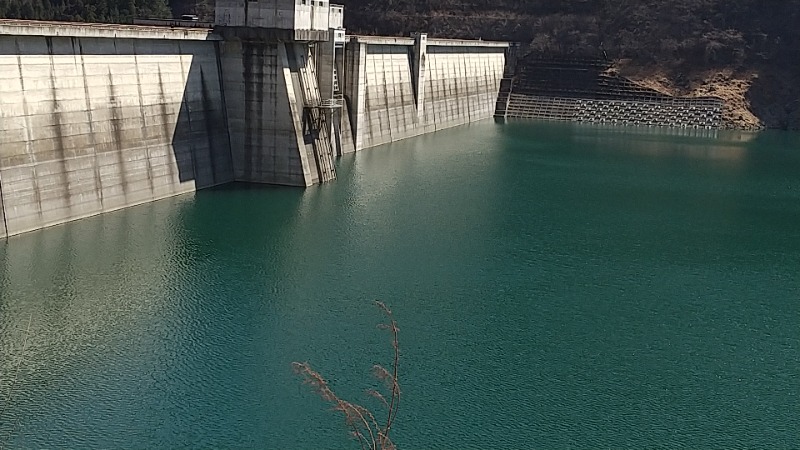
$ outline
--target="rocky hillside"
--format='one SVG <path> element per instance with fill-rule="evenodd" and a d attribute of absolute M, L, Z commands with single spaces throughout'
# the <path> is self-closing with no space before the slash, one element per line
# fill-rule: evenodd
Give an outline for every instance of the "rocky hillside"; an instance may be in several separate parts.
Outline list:
<path fill-rule="evenodd" d="M 435 36 L 509 40 L 522 43 L 526 52 L 540 57 L 569 58 L 605 58 L 616 62 L 618 72 L 644 85 L 673 95 L 718 96 L 726 101 L 725 117 L 730 125 L 742 128 L 800 128 L 800 7 L 800 0 L 786 0 L 768 3 L 756 0 L 562 0 L 355 0 L 342 0 L 347 7 L 346 22 L 349 31 L 358 33 L 406 35 L 412 31 L 424 30 Z"/>

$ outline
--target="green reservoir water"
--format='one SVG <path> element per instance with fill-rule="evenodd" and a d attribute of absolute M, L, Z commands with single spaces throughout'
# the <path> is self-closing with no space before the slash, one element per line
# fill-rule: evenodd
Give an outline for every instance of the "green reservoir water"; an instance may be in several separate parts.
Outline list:
<path fill-rule="evenodd" d="M 342 397 L 362 401 L 374 362 L 388 363 L 392 351 L 386 333 L 374 327 L 382 318 L 370 301 L 380 298 L 392 307 L 400 326 L 402 402 L 394 431 L 400 449 L 643 448 L 795 448 L 800 442 L 800 135 L 787 133 L 696 135 L 677 132 L 548 124 L 484 123 L 384 146 L 340 159 L 337 182 L 307 189 L 234 186 L 179 197 L 12 238 L 0 245 L 0 448 L 218 448 L 321 449 L 356 448 L 340 419 L 290 372 L 291 361 L 307 361 L 324 374 Z"/>

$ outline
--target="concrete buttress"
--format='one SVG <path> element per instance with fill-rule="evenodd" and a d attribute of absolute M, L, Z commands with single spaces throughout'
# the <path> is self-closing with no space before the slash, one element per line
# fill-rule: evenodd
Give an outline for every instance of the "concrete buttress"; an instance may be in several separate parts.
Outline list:
<path fill-rule="evenodd" d="M 426 76 L 427 48 L 427 34 L 423 33 L 414 33 L 413 62 L 413 80 L 417 111 L 417 119 L 424 120 L 424 115 Z"/>

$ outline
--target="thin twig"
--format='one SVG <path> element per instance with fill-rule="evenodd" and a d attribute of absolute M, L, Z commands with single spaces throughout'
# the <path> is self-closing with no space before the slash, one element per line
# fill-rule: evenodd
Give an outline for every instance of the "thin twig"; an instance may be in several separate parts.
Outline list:
<path fill-rule="evenodd" d="M 373 373 L 376 378 L 382 381 L 390 393 L 389 401 L 376 390 L 368 390 L 368 394 L 380 400 L 387 409 L 387 414 L 385 427 L 381 428 L 373 413 L 366 407 L 343 400 L 336 395 L 322 376 L 311 368 L 308 363 L 292 363 L 293 371 L 304 378 L 304 384 L 310 385 L 322 399 L 335 404 L 334 410 L 344 413 L 346 425 L 352 429 L 351 434 L 358 440 L 362 449 L 377 450 L 392 450 L 396 448 L 390 438 L 389 433 L 399 408 L 400 388 L 397 381 L 399 364 L 399 329 L 391 311 L 383 302 L 377 301 L 376 304 L 389 320 L 389 324 L 383 323 L 379 324 L 378 328 L 390 330 L 394 355 L 391 373 L 380 365 L 373 366 Z"/>
<path fill-rule="evenodd" d="M 388 414 L 387 415 L 387 422 L 384 431 L 385 438 L 389 440 L 389 435 L 394 418 L 396 415 L 397 407 L 399 407 L 399 387 L 397 382 L 399 359 L 398 327 L 391 311 L 383 302 L 375 302 L 381 308 L 390 320 L 390 329 L 392 333 L 392 344 L 394 351 L 392 382 L 391 395 Z"/>
<path fill-rule="evenodd" d="M 17 363 L 14 375 L 9 386 L 9 390 L 5 400 L 3 408 L 0 412 L 0 417 L 3 417 L 10 406 L 11 398 L 19 376 L 20 369 L 24 360 L 25 352 L 27 348 L 29 334 L 32 321 L 32 312 L 29 317 L 29 321 L 23 339 L 23 344 L 20 357 Z M 19 426 L 19 419 L 17 419 L 16 424 L 9 432 L 0 443 L 0 450 L 4 450 L 8 441 Z"/>

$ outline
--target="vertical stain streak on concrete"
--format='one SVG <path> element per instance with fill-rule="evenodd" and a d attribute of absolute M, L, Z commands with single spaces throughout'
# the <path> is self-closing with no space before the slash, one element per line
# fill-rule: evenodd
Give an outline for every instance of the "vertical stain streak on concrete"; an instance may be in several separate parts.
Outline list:
<path fill-rule="evenodd" d="M 108 76 L 108 80 L 111 93 L 110 103 L 112 116 L 110 120 L 113 134 L 115 153 L 121 185 L 126 202 L 129 196 L 128 189 L 129 190 L 125 160 L 122 153 L 124 148 L 123 143 L 123 133 L 124 117 L 118 93 L 118 87 L 114 84 L 113 76 L 109 67 Z"/>
<path fill-rule="evenodd" d="M 66 147 L 64 121 L 62 107 L 58 99 L 57 84 L 55 79 L 56 73 L 52 37 L 45 37 L 47 45 L 50 67 L 50 87 L 56 131 L 55 142 L 56 159 L 59 167 L 59 187 L 63 191 L 62 196 L 66 203 L 70 211 L 68 217 L 72 217 L 72 199 L 68 173 Z"/>
<path fill-rule="evenodd" d="M 363 127 L 366 128 L 370 145 L 375 145 L 374 142 L 373 109 L 373 104 L 378 100 L 373 97 L 374 91 L 368 88 L 372 87 L 369 82 L 370 81 L 369 72 L 372 68 L 372 74 L 376 73 L 376 57 L 370 54 L 371 58 L 368 57 L 365 61 L 365 65 L 370 66 L 365 69 L 364 89 L 365 95 L 364 123 Z"/>
<path fill-rule="evenodd" d="M 171 134 L 168 120 L 169 118 L 169 111 L 168 111 L 162 72 L 160 62 L 158 68 L 159 100 L 162 130 L 162 143 L 169 145 L 169 141 L 171 140 L 172 153 L 174 161 L 167 161 L 167 168 L 170 178 L 171 183 L 175 181 L 175 164 L 177 161 L 175 135 Z M 168 149 L 166 157 L 169 158 L 169 151 Z"/>
<path fill-rule="evenodd" d="M 467 63 L 470 58 L 466 57 L 461 58 L 463 73 L 463 99 L 464 105 L 463 105 L 466 109 L 464 116 L 467 121 L 470 121 L 471 115 L 470 99 L 471 91 L 470 87 L 469 68 Z"/>
<path fill-rule="evenodd" d="M 97 139 L 93 114 L 93 109 L 86 70 L 85 61 L 81 40 L 77 38 L 73 38 L 73 48 L 77 40 L 76 55 L 80 57 L 81 72 L 85 96 L 86 108 L 88 119 L 88 124 L 90 132 L 90 139 L 92 147 L 92 153 L 94 161 L 93 167 L 94 171 L 94 190 L 97 194 L 99 199 L 101 209 L 104 209 L 104 201 L 102 181 L 100 170 L 100 166 L 97 153 Z"/>
<path fill-rule="evenodd" d="M 381 71 L 383 78 L 383 99 L 386 111 L 386 119 L 388 123 L 383 124 L 381 119 L 381 128 L 385 128 L 388 132 L 390 142 L 392 139 L 392 133 L 396 130 L 392 130 L 391 121 L 390 100 L 391 98 L 388 91 L 389 86 L 388 85 L 386 61 L 386 53 L 384 52 L 381 56 Z M 390 62 L 389 70 L 394 70 Z M 390 57 L 391 59 L 391 52 Z"/>
<path fill-rule="evenodd" d="M 34 199 L 37 205 L 37 214 L 41 223 L 42 214 L 41 195 L 34 154 L 31 117 L 30 116 L 30 108 L 26 94 L 25 77 L 23 73 L 22 54 L 18 39 L 14 38 L 18 68 L 20 76 L 20 83 L 22 92 L 23 108 L 23 112 L 25 117 L 26 149 L 31 167 L 32 183 Z"/>
<path fill-rule="evenodd" d="M 405 90 L 405 86 L 403 81 L 402 76 L 396 81 L 395 90 L 396 99 L 399 90 L 399 100 L 400 110 L 401 114 L 399 114 L 400 120 L 402 121 L 401 132 L 405 133 L 410 127 L 408 126 L 407 118 L 409 115 L 407 110 L 408 106 L 406 102 Z M 416 114 L 412 114 L 412 120 L 416 119 Z"/>
<path fill-rule="evenodd" d="M 411 75 L 411 85 L 413 97 L 414 102 L 419 106 L 419 100 L 418 93 L 419 89 L 418 82 L 414 81 L 414 70 L 415 65 L 414 60 L 414 47 L 405 46 L 406 53 L 408 66 L 409 68 L 409 72 Z"/>
<path fill-rule="evenodd" d="M 253 150 L 253 128 L 257 125 L 253 123 L 254 92 L 253 55 L 255 49 L 253 44 L 243 42 L 244 88 L 244 104 L 245 119 L 244 123 L 245 131 L 245 149 L 243 161 L 241 162 L 245 177 L 245 181 L 253 181 L 253 176 L 252 158 Z"/>
<path fill-rule="evenodd" d="M 211 101 L 202 66 L 199 67 L 201 87 L 201 97 L 203 108 L 203 121 L 205 125 L 208 150 L 209 163 L 211 167 L 211 185 L 217 185 L 217 162 L 215 158 L 215 153 L 217 150 L 217 142 L 216 135 L 217 125 L 214 116 L 214 106 Z"/>
<path fill-rule="evenodd" d="M 225 93 L 223 69 L 222 68 L 222 55 L 219 41 L 214 41 L 214 48 L 217 66 L 217 78 L 221 102 L 220 108 L 224 125 L 225 135 L 225 140 L 228 151 L 227 158 L 231 165 L 230 170 L 232 171 L 227 173 L 226 181 L 231 181 L 234 177 L 233 172 L 233 149 L 231 144 L 230 125 L 228 114 L 228 105 Z"/>
<path fill-rule="evenodd" d="M 279 118 L 277 113 L 280 109 L 279 106 L 280 91 L 279 87 L 283 73 L 280 61 L 278 48 L 275 46 L 270 49 L 268 63 L 264 70 L 269 71 L 267 77 L 269 84 L 268 88 L 270 93 L 268 104 L 268 110 L 271 113 L 268 118 L 269 124 L 265 125 L 271 132 L 266 136 L 269 140 L 267 145 L 274 149 L 271 169 L 273 177 L 277 177 L 278 160 L 278 153 L 281 147 L 279 143 L 280 139 L 276 131 L 279 129 Z"/>
<path fill-rule="evenodd" d="M 258 125 L 259 132 L 256 136 L 256 145 L 257 151 L 256 155 L 257 161 L 254 165 L 262 174 L 265 168 L 263 162 L 265 150 L 264 147 L 264 130 L 262 129 L 264 121 L 264 111 L 267 106 L 264 102 L 265 88 L 264 71 L 265 73 L 265 56 L 266 50 L 264 45 L 259 45 L 256 57 L 256 63 L 257 67 L 256 76 L 256 83 L 257 89 L 255 93 L 257 107 L 255 120 Z M 270 168 L 274 171 L 275 167 Z"/>
<path fill-rule="evenodd" d="M 482 61 L 483 75 L 482 82 L 486 84 L 482 89 L 480 85 L 478 86 L 480 90 L 481 94 L 480 101 L 486 101 L 490 106 L 492 101 L 496 102 L 499 94 L 499 87 L 497 91 L 498 92 L 494 92 L 494 99 L 489 98 L 487 93 L 490 92 L 488 83 L 490 78 L 489 73 L 489 66 L 486 61 Z M 495 87 L 495 84 L 490 85 Z"/>
<path fill-rule="evenodd" d="M 0 228 L 0 237 L 7 238 L 8 236 L 7 230 L 8 230 L 7 220 L 5 211 L 5 207 L 3 199 L 2 175 L 0 170 L 0 216 L 2 216 L 2 222 L 0 222 L 0 225 L 2 225 L 2 228 Z"/>
<path fill-rule="evenodd" d="M 190 178 L 182 177 L 184 179 L 190 179 L 194 180 L 195 186 L 195 190 L 198 186 L 198 180 L 197 178 L 198 170 L 196 158 L 196 149 L 194 139 L 194 133 L 192 129 L 192 103 L 189 95 L 190 89 L 189 82 L 189 78 L 184 66 L 184 60 L 185 54 L 182 48 L 180 40 L 178 43 L 178 50 L 183 86 L 182 106 L 181 110 L 185 110 L 185 115 L 187 119 L 187 124 L 183 127 L 187 129 L 185 133 L 181 133 L 180 139 L 187 141 L 189 148 L 189 154 L 192 170 L 192 174 Z M 180 114 L 176 122 L 176 135 L 177 133 L 177 127 L 180 127 Z"/>
<path fill-rule="evenodd" d="M 138 96 L 140 117 L 141 117 L 142 134 L 143 144 L 145 148 L 145 159 L 147 174 L 149 188 L 151 195 L 155 195 L 155 190 L 153 176 L 153 171 L 150 150 L 150 142 L 143 97 L 142 86 L 142 82 L 140 72 L 139 60 L 137 52 L 137 45 L 135 40 L 132 44 Z"/>

